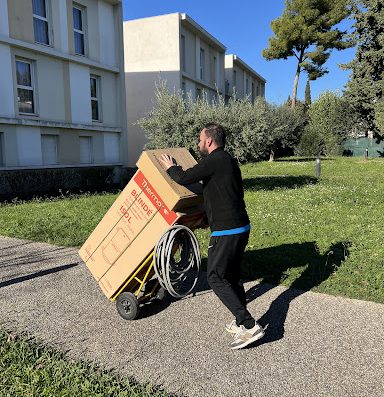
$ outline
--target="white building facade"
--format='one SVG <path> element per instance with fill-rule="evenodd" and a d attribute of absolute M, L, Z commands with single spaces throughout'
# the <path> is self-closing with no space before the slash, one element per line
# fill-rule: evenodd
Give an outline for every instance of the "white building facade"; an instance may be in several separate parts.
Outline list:
<path fill-rule="evenodd" d="M 127 147 L 126 130 L 122 18 L 122 0 L 12 0 L 0 0 L 0 170 L 78 167 L 91 167 L 105 165 L 121 166 L 127 163 Z"/>
<path fill-rule="evenodd" d="M 218 94 L 224 95 L 225 86 L 224 81 L 224 72 L 225 46 L 211 35 L 186 14 L 177 13 L 128 21 L 124 21 L 125 75 L 128 116 L 128 149 L 129 165 L 134 166 L 146 142 L 142 129 L 136 124 L 137 120 L 146 115 L 154 106 L 154 96 L 156 83 L 163 80 L 170 90 L 182 90 L 185 95 L 191 95 L 193 99 L 205 93 L 210 101 Z"/>
<path fill-rule="evenodd" d="M 256 97 L 265 97 L 265 88 L 266 80 L 242 60 L 236 55 L 230 54 L 225 56 L 225 95 L 227 102 L 235 91 L 236 98 L 240 99 L 246 97 L 253 103 Z"/>

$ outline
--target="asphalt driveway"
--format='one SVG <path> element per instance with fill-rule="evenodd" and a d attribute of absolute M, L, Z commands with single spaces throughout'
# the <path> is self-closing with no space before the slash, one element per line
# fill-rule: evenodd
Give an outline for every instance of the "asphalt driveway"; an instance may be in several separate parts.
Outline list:
<path fill-rule="evenodd" d="M 180 396 L 247 396 L 382 397 L 384 393 L 384 305 L 267 285 L 254 282 L 247 284 L 250 311 L 267 327 L 265 337 L 247 349 L 232 351 L 227 347 L 232 338 L 224 329 L 224 324 L 232 318 L 206 284 L 202 283 L 196 296 L 177 300 L 165 299 L 160 305 L 147 305 L 142 311 L 141 317 L 134 321 L 125 321 L 119 317 L 114 304 L 107 300 L 77 254 L 77 250 L 4 237 L 0 237 L 0 294 L 1 324 L 17 332 L 26 332 L 67 353 L 70 357 L 94 361 L 106 368 L 113 368 L 140 381 L 148 381 Z"/>

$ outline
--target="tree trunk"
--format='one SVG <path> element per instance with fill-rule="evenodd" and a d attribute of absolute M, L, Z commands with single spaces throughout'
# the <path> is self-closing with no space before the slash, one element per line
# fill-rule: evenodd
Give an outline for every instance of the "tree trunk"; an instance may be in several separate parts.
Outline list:
<path fill-rule="evenodd" d="M 300 65 L 298 65 L 294 81 L 292 97 L 291 106 L 293 109 L 296 105 L 296 103 L 297 91 L 298 86 L 300 71 Z"/>
<path fill-rule="evenodd" d="M 296 105 L 297 91 L 300 73 L 301 71 L 301 64 L 303 60 L 304 56 L 305 48 L 302 48 L 300 52 L 300 56 L 299 56 L 297 68 L 294 81 L 291 106 L 293 109 Z"/>
<path fill-rule="evenodd" d="M 274 160 L 274 150 L 272 149 L 271 148 L 270 153 L 269 162 L 273 162 Z"/>

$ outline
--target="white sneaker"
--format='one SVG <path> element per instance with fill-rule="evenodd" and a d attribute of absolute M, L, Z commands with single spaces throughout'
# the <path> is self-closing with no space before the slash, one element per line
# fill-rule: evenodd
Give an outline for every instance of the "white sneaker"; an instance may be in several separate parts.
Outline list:
<path fill-rule="evenodd" d="M 263 337 L 265 333 L 263 327 L 262 327 L 256 322 L 254 327 L 250 329 L 245 328 L 243 325 L 239 326 L 240 330 L 236 334 L 233 341 L 230 345 L 231 349 L 239 349 L 243 348 L 248 345 Z"/>
<path fill-rule="evenodd" d="M 227 331 L 234 334 L 238 333 L 241 329 L 236 323 L 236 320 L 233 320 L 231 323 L 227 324 L 226 323 L 225 330 Z"/>

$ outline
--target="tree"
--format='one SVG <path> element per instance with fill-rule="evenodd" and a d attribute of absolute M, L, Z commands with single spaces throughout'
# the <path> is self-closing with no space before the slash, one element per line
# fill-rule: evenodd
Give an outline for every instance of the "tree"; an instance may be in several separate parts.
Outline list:
<path fill-rule="evenodd" d="M 310 82 L 308 78 L 306 85 L 305 92 L 305 102 L 306 108 L 309 108 L 311 104 L 311 95 Z"/>
<path fill-rule="evenodd" d="M 194 101 L 191 95 L 184 99 L 181 91 L 170 92 L 162 81 L 156 88 L 156 105 L 146 116 L 138 121 L 148 140 L 147 148 L 185 147 L 196 152 L 196 138 L 201 129 L 206 123 L 214 121 L 222 125 L 227 132 L 226 149 L 241 162 L 253 161 L 263 159 L 276 150 L 283 148 L 292 148 L 297 142 L 306 119 L 304 113 L 299 106 L 293 109 L 284 105 L 279 106 L 268 104 L 262 97 L 257 97 L 253 103 L 246 98 L 240 99 L 230 98 L 227 104 L 220 95 L 217 100 L 209 102 L 206 95 Z"/>
<path fill-rule="evenodd" d="M 378 132 L 381 136 L 384 135 L 384 98 L 382 97 L 381 99 L 377 101 L 374 108 L 375 116 L 374 122 Z"/>
<path fill-rule="evenodd" d="M 380 135 L 384 135 L 384 130 L 379 131 L 377 122 L 375 123 L 375 114 L 375 108 L 380 112 L 382 107 L 376 104 L 383 98 L 384 60 L 384 0 L 356 0 L 353 9 L 353 16 L 355 20 L 354 29 L 354 36 L 357 43 L 356 58 L 351 62 L 342 67 L 352 70 L 351 76 L 346 88 L 345 94 L 349 100 L 369 129 Z"/>
<path fill-rule="evenodd" d="M 269 47 L 263 51 L 263 55 L 267 60 L 284 59 L 293 56 L 297 58 L 297 66 L 294 80 L 292 96 L 292 107 L 296 105 L 297 89 L 300 73 L 305 70 L 310 80 L 315 80 L 328 72 L 324 65 L 328 59 L 332 49 L 342 50 L 353 45 L 346 32 L 334 27 L 350 14 L 349 0 L 286 0 L 285 8 L 282 15 L 270 23 L 274 34 L 269 40 Z"/>
<path fill-rule="evenodd" d="M 291 108 L 283 105 L 277 106 L 278 105 L 269 104 L 267 113 L 268 121 L 268 133 L 267 148 L 269 151 L 269 161 L 274 161 L 275 156 L 278 151 L 283 149 L 292 148 L 298 143 L 306 121 L 307 121 L 303 105 L 302 107 Z"/>
<path fill-rule="evenodd" d="M 311 155 L 338 155 L 342 153 L 342 144 L 350 133 L 355 121 L 354 114 L 349 102 L 342 96 L 337 93 L 328 91 L 321 94 L 317 100 L 313 102 L 308 111 L 309 121 L 303 132 L 302 138 L 295 153 L 303 156 Z"/>

